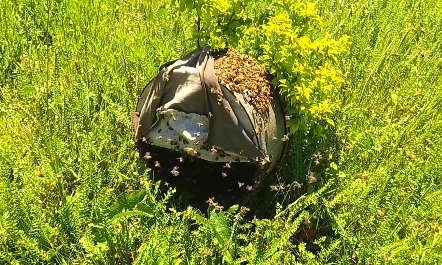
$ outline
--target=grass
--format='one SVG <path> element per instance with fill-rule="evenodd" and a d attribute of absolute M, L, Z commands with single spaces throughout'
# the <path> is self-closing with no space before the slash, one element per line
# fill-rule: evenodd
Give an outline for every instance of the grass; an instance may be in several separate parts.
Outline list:
<path fill-rule="evenodd" d="M 144 162 L 140 160 L 131 140 L 129 112 L 134 109 L 138 94 L 162 63 L 178 58 L 196 46 L 190 40 L 192 22 L 169 1 L 22 1 L 0 1 L 0 264 L 216 264 L 225 263 L 276 264 L 435 264 L 442 263 L 441 221 L 442 143 L 440 137 L 442 129 L 441 83 L 442 71 L 442 4 L 435 0 L 322 1 L 316 6 L 325 23 L 314 31 L 319 35 L 327 31 L 335 38 L 348 34 L 352 39 L 351 52 L 340 59 L 340 67 L 346 75 L 346 82 L 342 89 L 342 110 L 335 116 L 336 127 L 325 142 L 313 142 L 300 133 L 292 137 L 291 154 L 272 181 L 285 182 L 285 188 L 276 195 L 264 193 L 265 198 L 272 198 L 272 203 L 258 203 L 255 208 L 274 213 L 269 219 L 248 220 L 245 209 L 238 207 L 221 212 L 210 209 L 205 213 L 191 208 L 175 210 L 173 190 L 165 191 L 163 184 L 157 183 Z M 308 183 L 305 177 L 319 153 L 322 157 L 320 168 L 322 175 L 318 182 Z M 301 189 L 296 188 L 296 183 L 304 184 Z"/>

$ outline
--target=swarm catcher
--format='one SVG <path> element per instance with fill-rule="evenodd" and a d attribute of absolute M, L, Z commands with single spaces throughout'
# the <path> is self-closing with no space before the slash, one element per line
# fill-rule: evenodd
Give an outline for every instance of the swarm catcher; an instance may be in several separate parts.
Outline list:
<path fill-rule="evenodd" d="M 140 153 L 164 181 L 166 185 L 189 192 L 193 198 L 197 193 L 203 198 L 211 198 L 212 201 L 227 198 L 226 204 L 237 203 L 236 199 L 245 199 L 250 192 L 258 187 L 260 182 L 279 162 L 287 146 L 286 135 L 285 117 L 279 96 L 270 86 L 266 69 L 251 57 L 237 52 L 233 48 L 211 52 L 209 45 L 197 49 L 180 59 L 167 63 L 161 67 L 157 76 L 153 78 L 140 94 L 136 109 L 132 114 L 132 130 L 136 145 Z"/>

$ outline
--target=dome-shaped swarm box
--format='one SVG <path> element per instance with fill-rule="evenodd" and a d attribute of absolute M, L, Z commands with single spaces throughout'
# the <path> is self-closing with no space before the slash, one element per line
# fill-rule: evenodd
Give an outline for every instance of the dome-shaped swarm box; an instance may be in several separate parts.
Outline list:
<path fill-rule="evenodd" d="M 239 53 L 232 48 L 211 52 L 208 45 L 197 49 L 180 59 L 167 63 L 160 68 L 158 75 L 149 82 L 140 95 L 136 109 L 132 114 L 132 133 L 141 157 L 146 160 L 166 186 L 176 188 L 190 204 L 198 204 L 200 200 L 218 201 L 221 205 L 228 206 L 247 200 L 262 180 L 276 165 L 282 157 L 287 147 L 285 117 L 279 95 L 271 89 L 266 69 L 250 56 Z"/>

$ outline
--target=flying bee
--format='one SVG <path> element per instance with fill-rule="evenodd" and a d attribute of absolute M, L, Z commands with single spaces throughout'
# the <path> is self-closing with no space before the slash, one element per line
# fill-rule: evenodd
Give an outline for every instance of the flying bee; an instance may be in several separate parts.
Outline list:
<path fill-rule="evenodd" d="M 204 126 L 203 125 L 203 123 L 197 123 L 198 127 Z"/>
<path fill-rule="evenodd" d="M 176 166 L 175 166 L 171 172 L 172 175 L 174 176 L 178 176 L 179 174 L 178 169 L 180 168 Z"/>
<path fill-rule="evenodd" d="M 162 136 L 161 135 L 156 138 L 158 139 L 162 139 Z"/>
<path fill-rule="evenodd" d="M 244 182 L 238 182 L 238 187 L 241 188 L 244 184 Z"/>
<path fill-rule="evenodd" d="M 271 185 L 270 187 L 272 191 L 277 191 L 282 189 L 283 188 L 282 185 Z"/>
<path fill-rule="evenodd" d="M 291 116 L 285 116 L 285 118 L 287 121 L 290 120 Z"/>
<path fill-rule="evenodd" d="M 160 98 L 156 96 L 155 96 L 151 99 L 155 100 Z"/>
<path fill-rule="evenodd" d="M 213 115 L 210 111 L 209 113 L 209 117 L 213 117 Z"/>
<path fill-rule="evenodd" d="M 223 177 L 227 177 L 227 175 L 224 171 L 222 174 Z"/>
<path fill-rule="evenodd" d="M 244 155 L 244 150 L 242 150 L 238 153 L 242 156 Z"/>
<path fill-rule="evenodd" d="M 195 133 L 198 138 L 200 136 L 200 132 L 197 132 Z"/>
<path fill-rule="evenodd" d="M 172 117 L 175 122 L 177 119 L 173 114 Z"/>
<path fill-rule="evenodd" d="M 193 144 L 198 145 L 200 144 L 200 141 L 197 141 Z"/>
<path fill-rule="evenodd" d="M 281 139 L 282 141 L 286 141 L 289 140 L 289 139 L 288 135 L 284 135 Z"/>
<path fill-rule="evenodd" d="M 230 170 L 231 167 L 230 162 L 228 163 L 226 163 L 224 167 L 225 168 L 229 168 Z"/>
<path fill-rule="evenodd" d="M 422 95 L 422 92 L 420 90 L 416 90 L 414 93 L 414 96 L 418 96 Z"/>
<path fill-rule="evenodd" d="M 191 148 L 187 147 L 189 148 L 185 148 L 185 151 L 190 154 L 193 155 L 197 155 L 197 151 L 195 149 Z"/>
<path fill-rule="evenodd" d="M 248 185 L 247 184 L 246 189 L 249 191 L 253 190 L 253 187 Z"/>
<path fill-rule="evenodd" d="M 356 176 L 357 178 L 362 179 L 362 180 L 367 179 L 368 176 L 366 174 L 362 173 L 357 173 Z"/>
<path fill-rule="evenodd" d="M 263 166 L 269 163 L 270 163 L 270 160 L 269 156 L 267 156 L 263 158 L 261 162 L 261 163 Z"/>
<path fill-rule="evenodd" d="M 315 177 L 315 173 L 311 173 L 308 177 L 307 176 L 309 183 L 313 183 L 317 181 L 317 178 Z"/>
<path fill-rule="evenodd" d="M 180 158 L 176 158 L 178 159 L 180 163 L 183 163 L 184 159 L 182 157 L 178 157 Z"/>
<path fill-rule="evenodd" d="M 170 142 L 171 144 L 172 140 L 171 138 L 167 138 L 166 140 L 169 144 Z"/>
<path fill-rule="evenodd" d="M 209 203 L 209 206 L 216 207 L 218 207 L 219 206 L 217 202 L 214 201 L 214 197 L 210 198 L 209 197 L 208 201 L 205 202 Z"/>
<path fill-rule="evenodd" d="M 142 139 L 142 142 L 146 143 L 147 141 L 147 140 L 144 136 Z"/>
<path fill-rule="evenodd" d="M 167 82 L 170 80 L 169 76 L 166 76 L 165 79 L 166 83 Z"/>
<path fill-rule="evenodd" d="M 160 163 L 157 161 L 155 161 L 155 167 L 160 167 Z"/>
<path fill-rule="evenodd" d="M 152 158 L 152 157 L 149 152 L 146 152 L 144 156 L 144 158 L 148 160 Z"/>
<path fill-rule="evenodd" d="M 298 183 L 300 182 L 294 181 L 293 184 L 296 188 L 300 189 L 302 186 L 302 184 Z"/>
<path fill-rule="evenodd" d="M 270 138 L 273 140 L 277 140 L 277 137 L 273 136 Z"/>
<path fill-rule="evenodd" d="M 170 183 L 166 182 L 163 184 L 167 187 L 169 187 L 169 184 Z"/>

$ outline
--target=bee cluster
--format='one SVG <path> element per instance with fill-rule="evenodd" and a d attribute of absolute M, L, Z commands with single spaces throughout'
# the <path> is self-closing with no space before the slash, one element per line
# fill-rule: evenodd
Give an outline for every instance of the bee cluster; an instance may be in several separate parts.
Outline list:
<path fill-rule="evenodd" d="M 268 111 L 270 102 L 272 100 L 270 88 L 270 83 L 268 80 L 268 73 L 265 67 L 252 57 L 245 54 L 242 54 L 233 48 L 228 48 L 227 50 L 214 52 L 212 54 L 215 60 L 215 70 L 219 83 L 232 91 L 249 95 L 250 101 L 258 113 L 264 113 Z"/>

